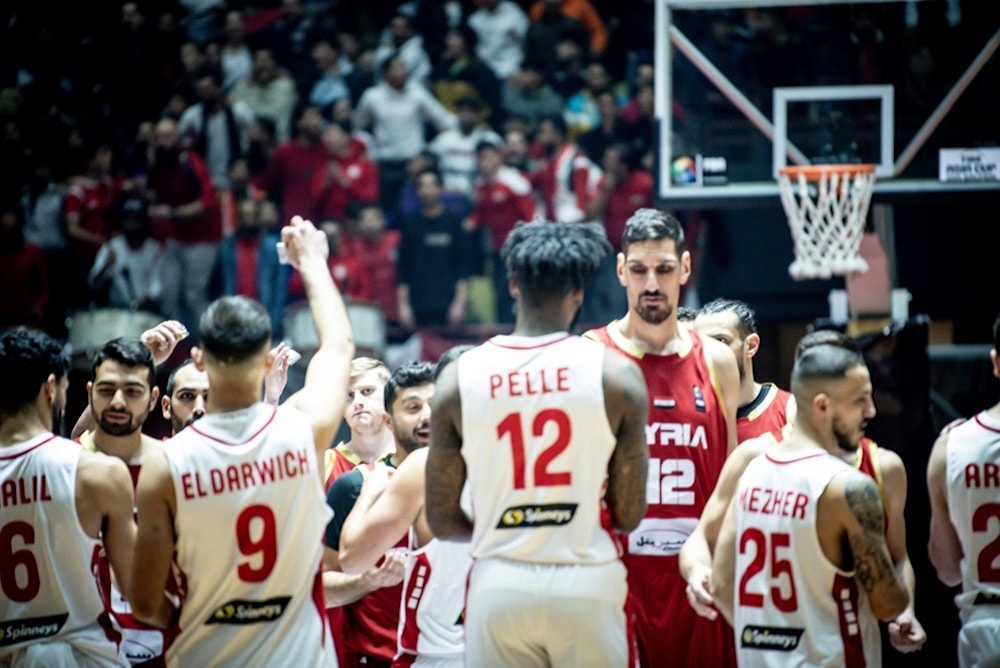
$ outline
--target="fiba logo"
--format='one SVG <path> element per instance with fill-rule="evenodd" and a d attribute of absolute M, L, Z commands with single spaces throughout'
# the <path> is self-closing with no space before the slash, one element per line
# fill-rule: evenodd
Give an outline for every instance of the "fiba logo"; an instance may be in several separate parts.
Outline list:
<path fill-rule="evenodd" d="M 682 156 L 673 160 L 671 164 L 671 174 L 672 180 L 675 185 L 693 185 L 698 183 L 698 172 L 696 160 L 688 156 Z"/>

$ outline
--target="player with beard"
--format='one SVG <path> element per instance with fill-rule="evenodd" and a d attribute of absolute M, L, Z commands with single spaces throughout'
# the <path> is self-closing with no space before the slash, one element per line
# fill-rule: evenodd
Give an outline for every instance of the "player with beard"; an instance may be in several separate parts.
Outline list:
<path fill-rule="evenodd" d="M 96 421 L 95 430 L 83 433 L 79 440 L 86 449 L 118 458 L 128 466 L 134 488 L 137 482 L 143 462 L 162 446 L 155 438 L 142 433 L 142 427 L 157 402 L 159 390 L 155 385 L 155 364 L 150 350 L 139 338 L 121 337 L 109 341 L 93 356 L 91 381 L 87 385 L 90 410 Z M 111 603 L 111 613 L 122 634 L 122 650 L 131 663 L 137 664 L 156 659 L 162 656 L 176 629 L 165 632 L 142 623 L 135 619 L 118 583 L 112 578 L 107 556 L 103 554 L 98 566 L 99 581 Z"/>
<path fill-rule="evenodd" d="M 208 372 L 198 369 L 189 358 L 172 371 L 168 378 L 161 402 L 162 416 L 171 423 L 171 435 L 175 435 L 184 428 L 204 416 L 208 397 Z"/>
<path fill-rule="evenodd" d="M 677 323 L 681 288 L 691 277 L 691 259 L 680 223 L 672 215 L 655 209 L 639 209 L 627 220 L 617 261 L 617 274 L 628 295 L 629 311 L 620 319 L 585 334 L 620 352 L 640 365 L 647 386 L 649 407 L 645 433 L 650 455 L 647 510 L 640 526 L 630 533 L 624 558 L 628 570 L 629 602 L 642 667 L 674 665 L 726 667 L 736 665 L 731 630 L 722 621 L 705 619 L 686 606 L 685 583 L 678 570 L 678 553 L 713 490 L 726 457 L 736 444 L 735 412 L 739 401 L 739 378 L 735 358 L 726 346 Z"/>
<path fill-rule="evenodd" d="M 740 666 L 833 665 L 881 665 L 878 619 L 893 621 L 910 603 L 905 581 L 893 565 L 884 536 L 884 510 L 876 483 L 839 457 L 840 452 L 856 450 L 868 421 L 876 415 L 869 372 L 860 353 L 838 345 L 822 344 L 807 348 L 795 361 L 790 385 L 797 404 L 796 419 L 782 440 L 751 461 L 740 478 L 721 527 L 711 577 L 717 608 L 732 622 L 738 641 Z"/>
<path fill-rule="evenodd" d="M 794 404 L 791 400 L 791 394 L 772 383 L 760 383 L 755 378 L 753 360 L 760 349 L 760 336 L 757 330 L 756 315 L 752 308 L 743 301 L 731 299 L 715 299 L 701 307 L 694 320 L 694 328 L 699 333 L 719 341 L 731 349 L 736 358 L 740 381 L 740 392 L 736 424 L 738 443 L 770 432 L 778 438 L 790 412 L 794 413 Z"/>
<path fill-rule="evenodd" d="M 329 489 L 327 500 L 335 515 L 326 529 L 324 563 L 324 588 L 328 606 L 343 606 L 345 621 L 343 635 L 345 647 L 339 651 L 343 659 L 341 666 L 389 666 L 396 653 L 397 633 L 405 556 L 401 551 L 391 551 L 375 566 L 358 575 L 344 576 L 339 561 L 340 537 L 344 522 L 359 497 L 367 469 L 360 467 L 341 475 Z M 384 389 L 384 401 L 396 447 L 392 453 L 379 461 L 385 466 L 395 469 L 414 451 L 428 444 L 430 431 L 430 400 L 434 392 L 434 365 L 424 362 L 411 362 L 400 366 L 390 377 Z M 396 542 L 397 547 L 406 548 L 408 536 L 404 530 Z"/>
<path fill-rule="evenodd" d="M 107 599 L 102 595 L 91 568 L 99 552 L 104 552 L 120 583 L 127 585 L 130 575 L 135 535 L 132 513 L 132 493 L 126 466 L 116 459 L 81 449 L 78 444 L 51 433 L 55 425 L 60 423 L 66 403 L 68 361 L 59 343 L 40 331 L 20 327 L 0 335 L 0 377 L 7 380 L 0 389 L 0 479 L 2 518 L 0 529 L 6 552 L 0 563 L 0 619 L 5 632 L 0 640 L 0 665 L 123 666 L 128 664 L 120 650 L 119 636 L 108 620 Z"/>
<path fill-rule="evenodd" d="M 908 484 L 906 471 L 901 458 L 894 452 L 880 448 L 867 436 L 852 442 L 841 425 L 835 425 L 834 432 L 838 439 L 837 456 L 871 478 L 876 482 L 885 513 L 885 537 L 896 570 L 907 586 L 911 603 L 888 626 L 890 642 L 897 651 L 907 653 L 919 650 L 928 638 L 914 611 L 915 575 L 907 552 L 905 519 L 904 514 Z M 769 433 L 742 443 L 727 460 L 715 489 L 707 503 L 697 526 L 681 550 L 680 561 L 681 571 L 688 583 L 687 594 L 689 603 L 697 613 L 709 619 L 715 619 L 718 613 L 714 606 L 711 585 L 712 558 L 726 510 L 735 494 L 738 479 L 751 461 L 778 440 Z M 824 345 L 838 347 L 854 354 L 861 354 L 857 345 L 848 335 L 832 330 L 817 330 L 804 336 L 796 346 L 796 360 L 811 348 Z M 876 645 L 870 653 L 877 656 L 879 650 Z M 862 608 L 861 614 L 868 614 L 867 608 Z"/>

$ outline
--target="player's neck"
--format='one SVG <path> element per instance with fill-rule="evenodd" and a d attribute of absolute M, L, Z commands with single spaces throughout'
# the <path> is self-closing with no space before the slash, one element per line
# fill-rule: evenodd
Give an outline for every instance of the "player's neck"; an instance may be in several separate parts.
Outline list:
<path fill-rule="evenodd" d="M 636 316 L 630 311 L 617 324 L 620 333 L 627 338 L 637 347 L 644 352 L 661 355 L 671 354 L 685 351 L 691 346 L 691 338 L 686 328 L 679 326 L 674 314 L 662 323 L 654 324 L 649 323 Z"/>
<path fill-rule="evenodd" d="M 52 431 L 51 427 L 45 425 L 38 414 L 33 409 L 29 411 L 6 416 L 0 421 L 0 447 L 6 447 L 20 444 L 30 440 L 41 434 L 47 433 Z"/>
<path fill-rule="evenodd" d="M 94 433 L 94 443 L 98 450 L 107 455 L 118 458 L 127 464 L 137 463 L 141 456 L 142 444 L 142 433 L 140 428 L 133 433 L 122 436 L 115 436 L 105 433 L 99 427 Z"/>
<path fill-rule="evenodd" d="M 831 434 L 824 435 L 804 421 L 794 423 L 790 435 L 778 443 L 783 444 L 788 449 L 803 449 L 817 446 L 842 459 L 844 452 L 839 446 L 835 437 Z"/>
<path fill-rule="evenodd" d="M 346 447 L 365 463 L 371 463 L 376 461 L 393 450 L 395 446 L 395 440 L 391 432 L 386 426 L 373 433 L 362 433 L 352 432 L 351 438 Z"/>
<path fill-rule="evenodd" d="M 554 304 L 543 308 L 532 308 L 520 307 L 517 316 L 515 325 L 511 334 L 516 336 L 535 337 L 567 331 L 572 320 L 572 314 L 568 314 L 562 305 Z"/>
<path fill-rule="evenodd" d="M 747 406 L 757 399 L 762 389 L 762 385 L 756 382 L 750 369 L 747 369 L 745 376 L 741 379 L 739 403 L 740 408 Z"/>

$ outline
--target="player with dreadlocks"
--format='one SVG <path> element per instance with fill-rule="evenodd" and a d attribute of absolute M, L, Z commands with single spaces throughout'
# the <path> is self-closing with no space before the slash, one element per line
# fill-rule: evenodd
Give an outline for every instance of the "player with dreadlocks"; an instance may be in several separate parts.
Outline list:
<path fill-rule="evenodd" d="M 431 418 L 431 440 L 426 470 L 426 516 L 433 534 L 444 540 L 470 540 L 474 562 L 469 579 L 466 622 L 466 658 L 469 665 L 624 665 L 631 660 L 625 611 L 626 575 L 613 529 L 628 533 L 644 514 L 647 458 L 643 429 L 648 403 L 642 376 L 635 363 L 597 343 L 567 332 L 583 300 L 583 290 L 609 246 L 599 225 L 538 222 L 516 226 L 500 251 L 508 270 L 508 286 L 516 301 L 516 323 L 511 335 L 497 336 L 464 354 L 439 377 Z M 474 522 L 461 510 L 460 499 L 467 479 L 475 513 Z"/>

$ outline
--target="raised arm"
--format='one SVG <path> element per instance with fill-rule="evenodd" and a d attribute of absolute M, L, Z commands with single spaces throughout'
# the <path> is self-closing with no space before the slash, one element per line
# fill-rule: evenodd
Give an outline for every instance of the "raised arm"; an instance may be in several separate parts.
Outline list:
<path fill-rule="evenodd" d="M 906 609 L 909 603 L 909 596 L 904 582 L 895 569 L 884 536 L 884 511 L 876 482 L 869 477 L 854 470 L 837 477 L 831 482 L 823 496 L 830 495 L 831 501 L 839 505 L 844 530 L 853 560 L 856 579 L 867 593 L 872 611 L 881 621 L 891 621 Z"/>
<path fill-rule="evenodd" d="M 930 499 L 931 514 L 930 521 L 930 538 L 928 548 L 930 560 L 936 570 L 939 580 L 947 586 L 958 586 L 961 582 L 961 563 L 963 552 L 959 538 L 950 520 L 947 493 L 947 462 L 946 458 L 948 433 L 944 432 L 939 437 L 932 448 L 927 469 L 927 486 Z"/>
<path fill-rule="evenodd" d="M 349 574 L 362 573 L 370 568 L 407 533 L 411 525 L 416 523 L 424 504 L 424 474 L 427 452 L 423 448 L 410 453 L 391 478 L 385 468 L 378 467 L 368 474 L 354 508 L 346 519 L 341 530 L 339 556 L 342 572 Z"/>
<path fill-rule="evenodd" d="M 644 515 L 647 507 L 646 488 L 648 461 L 648 449 L 645 436 L 645 426 L 647 421 L 648 399 L 644 379 L 637 365 L 615 351 L 605 349 L 604 354 L 604 392 L 606 409 L 610 423 L 616 435 L 617 441 L 608 469 L 608 484 L 605 496 L 615 527 L 622 532 L 629 532 L 636 528 Z"/>
<path fill-rule="evenodd" d="M 329 248 L 326 235 L 309 222 L 296 215 L 289 225 L 282 229 L 282 239 L 285 244 L 290 262 L 301 274 L 318 339 L 319 345 L 308 366 L 305 381 L 301 390 L 288 399 L 287 403 L 304 413 L 312 425 L 317 456 L 321 461 L 342 419 L 349 377 L 349 367 L 355 351 L 351 327 L 343 300 L 331 277 L 327 262 Z"/>
<path fill-rule="evenodd" d="M 127 589 L 135 618 L 162 629 L 168 628 L 175 613 L 175 608 L 164 593 L 175 547 L 174 518 L 176 511 L 176 501 L 172 475 L 167 461 L 162 452 L 157 452 L 145 459 L 136 492 L 138 509 L 138 530 L 131 579 L 131 589 Z"/>
<path fill-rule="evenodd" d="M 915 574 L 907 553 L 906 540 L 906 529 L 904 513 L 908 485 L 907 474 L 902 459 L 894 452 L 879 448 L 877 452 L 879 468 L 882 472 L 883 484 L 887 498 L 887 506 L 886 510 L 887 522 L 886 540 L 890 555 L 898 573 L 906 586 L 910 601 L 906 609 L 889 624 L 889 634 L 891 643 L 896 650 L 905 653 L 916 651 L 921 648 L 926 640 L 926 633 L 915 614 Z"/>
<path fill-rule="evenodd" d="M 432 405 L 430 435 L 425 474 L 425 489 L 434 491 L 425 499 L 425 512 L 429 527 L 434 536 L 443 540 L 466 541 L 471 540 L 473 525 L 460 506 L 461 493 L 467 474 L 465 462 L 461 454 L 462 441 L 461 426 L 461 401 L 459 393 L 457 374 L 458 364 L 450 364 L 437 379 Z"/>

